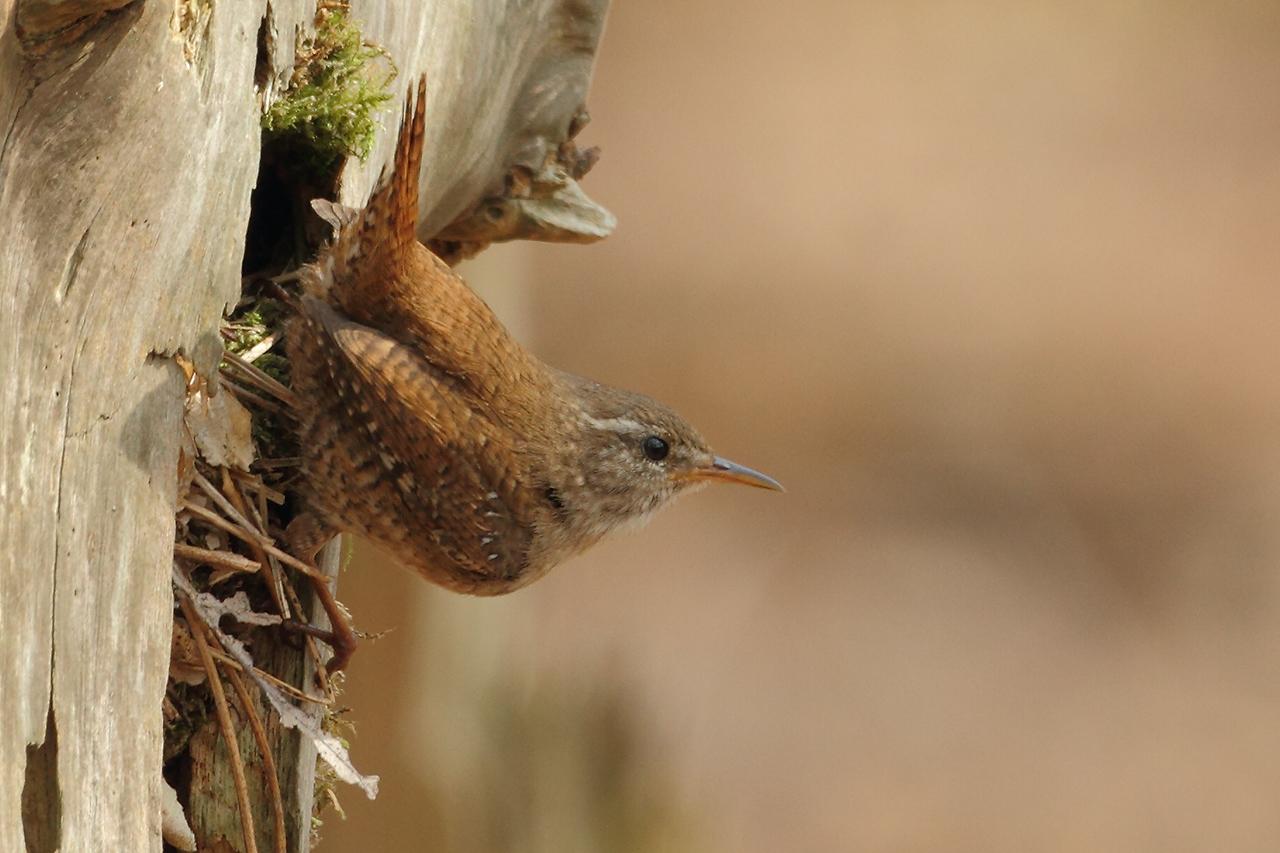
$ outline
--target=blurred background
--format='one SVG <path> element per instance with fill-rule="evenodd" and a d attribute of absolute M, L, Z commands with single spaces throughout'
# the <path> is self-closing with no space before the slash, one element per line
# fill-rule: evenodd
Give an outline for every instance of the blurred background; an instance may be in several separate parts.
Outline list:
<path fill-rule="evenodd" d="M 363 646 L 347 683 L 356 764 L 383 777 L 379 801 L 340 791 L 348 820 L 326 817 L 323 851 L 427 850 L 445 853 L 869 851 L 1277 851 L 1280 843 L 1280 289 L 1280 5 L 1273 2 L 763 2 L 617 2 L 603 42 L 583 141 L 605 149 L 585 187 L 621 219 L 617 234 L 596 247 L 498 246 L 463 269 L 523 341 L 554 365 L 657 396 L 691 418 L 724 454 L 783 480 L 787 495 L 721 487 L 684 499 L 640 533 L 610 540 L 509 599 L 477 600 L 445 594 L 361 548 L 340 589 L 361 630 L 391 632 Z"/>

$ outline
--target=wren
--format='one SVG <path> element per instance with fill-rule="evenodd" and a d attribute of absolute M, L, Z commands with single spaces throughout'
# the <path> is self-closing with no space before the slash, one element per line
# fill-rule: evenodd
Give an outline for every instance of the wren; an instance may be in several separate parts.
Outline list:
<path fill-rule="evenodd" d="M 286 333 L 295 393 L 300 402 L 303 509 L 285 533 L 290 549 L 308 562 L 339 531 L 363 537 L 427 579 L 454 591 L 496 596 L 521 588 L 614 529 L 642 522 L 677 495 L 711 480 L 782 490 L 774 479 L 714 455 L 702 435 L 670 409 L 645 396 L 607 386 L 549 367 L 520 345 L 461 277 L 417 240 L 418 188 L 424 135 L 425 81 L 407 101 L 390 176 L 385 171 L 369 203 L 359 211 L 318 199 L 312 206 L 335 227 L 335 238 L 301 274 L 303 293 Z M 340 668 L 350 649 L 336 649 Z"/>

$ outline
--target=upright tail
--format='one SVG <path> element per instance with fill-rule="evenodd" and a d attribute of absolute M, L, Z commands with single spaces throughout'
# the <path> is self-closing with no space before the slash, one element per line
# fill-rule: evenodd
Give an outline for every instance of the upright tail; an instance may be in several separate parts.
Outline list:
<path fill-rule="evenodd" d="M 330 295 L 340 304 L 363 301 L 358 291 L 362 283 L 385 264 L 395 262 L 415 243 L 418 212 L 419 180 L 424 142 L 426 82 L 423 76 L 418 81 L 415 94 L 411 86 L 406 102 L 393 161 L 389 171 L 384 169 L 373 194 L 364 208 L 357 210 L 323 200 L 316 200 L 311 204 L 317 213 L 335 227 L 337 235 L 332 245 L 318 260 L 321 276 L 320 289 L 330 289 Z"/>
<path fill-rule="evenodd" d="M 415 241 L 418 210 L 419 178 L 424 140 L 426 89 L 425 77 L 419 77 L 416 90 L 416 99 L 411 88 L 408 94 L 394 157 L 394 171 L 389 177 L 384 173 L 361 218 L 361 233 L 368 236 L 374 243 L 395 251 L 402 251 Z"/>

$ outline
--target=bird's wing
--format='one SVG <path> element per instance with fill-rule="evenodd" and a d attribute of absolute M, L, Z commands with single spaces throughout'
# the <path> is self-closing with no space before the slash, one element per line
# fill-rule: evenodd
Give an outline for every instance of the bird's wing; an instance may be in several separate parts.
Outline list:
<path fill-rule="evenodd" d="M 453 378 L 434 367 L 410 347 L 374 329 L 347 319 L 321 300 L 309 296 L 303 298 L 302 313 L 317 334 L 334 344 L 323 348 L 329 372 L 353 421 L 367 428 L 373 441 L 385 449 L 386 474 L 399 485 L 408 506 L 418 508 L 427 516 L 420 520 L 459 569 L 483 582 L 516 580 L 524 570 L 533 530 L 521 521 L 534 499 L 519 469 L 519 455 L 510 435 L 469 403 Z"/>

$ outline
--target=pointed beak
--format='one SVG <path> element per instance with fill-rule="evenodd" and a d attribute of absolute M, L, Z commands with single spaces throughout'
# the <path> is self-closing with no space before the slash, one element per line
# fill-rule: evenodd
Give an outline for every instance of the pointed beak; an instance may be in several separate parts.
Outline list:
<path fill-rule="evenodd" d="M 782 492 L 785 490 L 782 485 L 772 478 L 762 473 L 719 457 L 714 457 L 710 465 L 694 469 L 685 473 L 683 477 L 693 480 L 714 480 L 735 483 Z"/>

